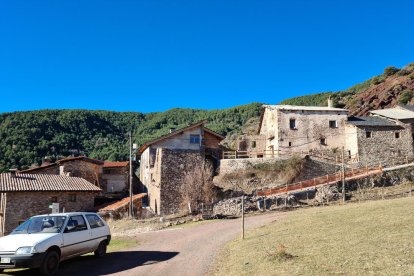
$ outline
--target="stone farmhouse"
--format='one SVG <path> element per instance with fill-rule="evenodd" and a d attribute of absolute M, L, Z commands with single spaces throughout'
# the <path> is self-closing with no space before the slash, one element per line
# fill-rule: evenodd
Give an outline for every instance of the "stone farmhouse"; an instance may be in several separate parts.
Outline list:
<path fill-rule="evenodd" d="M 401 105 L 394 108 L 370 111 L 369 116 L 360 117 L 348 116 L 347 109 L 333 108 L 330 102 L 327 107 L 292 106 L 286 105 L 264 105 L 261 115 L 258 135 L 249 137 L 249 140 L 244 138 L 239 142 L 239 151 L 241 147 L 250 152 L 249 157 L 275 157 L 290 156 L 295 154 L 308 153 L 336 157 L 340 157 L 343 147 L 345 151 L 345 158 L 355 163 L 363 164 L 394 163 L 400 160 L 414 159 L 414 145 L 413 141 L 414 125 L 414 106 L 407 106 Z"/>
<path fill-rule="evenodd" d="M 41 166 L 26 170 L 20 171 L 20 173 L 29 174 L 39 174 L 62 175 L 67 176 L 80 177 L 101 188 L 104 193 L 124 193 L 129 190 L 129 162 L 113 162 L 103 161 L 86 157 L 87 156 L 81 156 L 77 157 L 71 157 L 59 160 L 53 163 L 45 161 Z"/>
<path fill-rule="evenodd" d="M 219 143 L 225 138 L 203 126 L 208 122 L 203 121 L 174 131 L 172 131 L 168 134 L 147 143 L 140 147 L 137 154 L 140 158 L 140 179 L 145 188 L 148 195 L 148 206 L 157 214 L 162 215 L 174 213 L 180 211 L 181 199 L 180 189 L 186 172 L 190 172 L 197 165 L 201 165 L 208 160 L 217 168 L 220 157 L 221 151 Z"/>
<path fill-rule="evenodd" d="M 49 206 L 53 203 L 59 203 L 59 208 L 62 212 L 64 208 L 65 212 L 78 211 L 91 211 L 94 207 L 94 198 L 102 191 L 98 187 L 82 178 L 48 174 L 19 174 L 13 173 L 4 173 L 0 174 L 0 236 L 8 234 L 22 222 L 34 215 L 51 213 Z"/>

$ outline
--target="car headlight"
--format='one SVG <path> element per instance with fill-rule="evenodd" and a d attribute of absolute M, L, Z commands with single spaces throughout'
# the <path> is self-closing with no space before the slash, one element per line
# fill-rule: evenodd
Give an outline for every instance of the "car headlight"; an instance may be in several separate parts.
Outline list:
<path fill-rule="evenodd" d="M 31 246 L 26 246 L 28 247 L 21 247 L 17 249 L 15 253 L 16 255 L 23 254 L 31 254 L 36 252 L 35 248 Z"/>

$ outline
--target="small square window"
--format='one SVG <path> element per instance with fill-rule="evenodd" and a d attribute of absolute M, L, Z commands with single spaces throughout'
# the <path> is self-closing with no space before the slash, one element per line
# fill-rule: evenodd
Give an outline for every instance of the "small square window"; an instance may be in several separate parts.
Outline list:
<path fill-rule="evenodd" d="M 290 125 L 290 129 L 296 129 L 296 120 L 294 119 L 290 119 L 289 123 Z"/>
<path fill-rule="evenodd" d="M 337 121 L 333 120 L 330 120 L 329 123 L 329 127 L 332 128 L 337 128 Z"/>
<path fill-rule="evenodd" d="M 200 142 L 200 135 L 190 135 L 190 143 L 193 144 L 199 144 Z"/>
<path fill-rule="evenodd" d="M 292 146 L 292 142 L 290 142 L 288 144 L 290 148 Z"/>
<path fill-rule="evenodd" d="M 251 146 L 251 148 L 256 148 L 256 141 L 252 141 Z"/>
<path fill-rule="evenodd" d="M 322 145 L 326 145 L 326 138 L 321 138 L 320 141 L 321 146 Z"/>
<path fill-rule="evenodd" d="M 371 138 L 372 136 L 372 132 L 368 131 L 366 133 L 366 138 Z"/>
<path fill-rule="evenodd" d="M 76 194 L 69 194 L 68 199 L 69 202 L 76 202 Z"/>
<path fill-rule="evenodd" d="M 400 138 L 400 132 L 395 132 L 395 137 L 396 139 Z"/>

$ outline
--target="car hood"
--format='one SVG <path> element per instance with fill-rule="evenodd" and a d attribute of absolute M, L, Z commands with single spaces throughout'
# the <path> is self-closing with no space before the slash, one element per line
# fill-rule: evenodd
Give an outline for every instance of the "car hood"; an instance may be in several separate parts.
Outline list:
<path fill-rule="evenodd" d="M 36 233 L 34 234 L 18 234 L 10 235 L 0 238 L 0 252 L 13 252 L 17 250 L 18 248 L 26 246 L 35 246 L 35 245 L 48 239 L 55 236 L 60 235 L 59 233 Z"/>

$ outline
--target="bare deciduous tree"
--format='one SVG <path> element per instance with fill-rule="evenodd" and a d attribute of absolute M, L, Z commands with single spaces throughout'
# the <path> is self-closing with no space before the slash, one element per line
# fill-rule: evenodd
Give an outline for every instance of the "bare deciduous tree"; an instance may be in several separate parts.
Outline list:
<path fill-rule="evenodd" d="M 197 204 L 202 203 L 212 202 L 214 199 L 216 194 L 215 189 L 213 182 L 213 166 L 208 161 L 203 164 L 198 164 L 190 171 L 186 172 L 181 188 L 182 202 L 183 207 L 188 208 L 188 210 L 191 214 Z"/>

